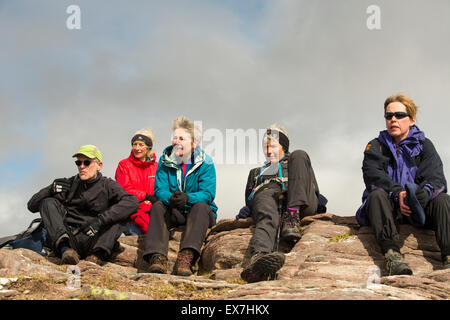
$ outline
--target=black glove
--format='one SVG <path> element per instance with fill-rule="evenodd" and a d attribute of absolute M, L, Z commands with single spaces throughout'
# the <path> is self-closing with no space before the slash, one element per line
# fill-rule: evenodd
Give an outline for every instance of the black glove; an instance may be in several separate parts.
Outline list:
<path fill-rule="evenodd" d="M 169 199 L 169 203 L 172 208 L 183 208 L 186 204 L 188 201 L 189 197 L 187 194 L 180 191 L 175 191 Z"/>
<path fill-rule="evenodd" d="M 418 188 L 415 194 L 418 201 L 422 207 L 423 208 L 425 208 L 428 203 L 430 199 L 429 192 L 424 188 Z"/>
<path fill-rule="evenodd" d="M 105 225 L 104 221 L 102 217 L 103 216 L 97 216 L 95 217 L 90 217 L 86 218 L 84 223 L 80 226 L 81 231 L 87 235 L 91 237 L 96 235 Z"/>
<path fill-rule="evenodd" d="M 250 208 L 247 206 L 245 206 L 241 208 L 237 216 L 236 215 L 236 219 L 245 219 L 251 216 L 252 214 Z"/>
<path fill-rule="evenodd" d="M 52 184 L 51 190 L 51 194 L 54 195 L 61 192 L 67 192 L 70 190 L 71 184 L 67 178 L 58 178 L 60 179 L 55 179 L 53 183 Z"/>
<path fill-rule="evenodd" d="M 146 201 L 150 201 L 153 205 L 157 200 L 158 202 L 158 198 L 156 196 L 148 194 L 147 193 L 144 199 Z"/>

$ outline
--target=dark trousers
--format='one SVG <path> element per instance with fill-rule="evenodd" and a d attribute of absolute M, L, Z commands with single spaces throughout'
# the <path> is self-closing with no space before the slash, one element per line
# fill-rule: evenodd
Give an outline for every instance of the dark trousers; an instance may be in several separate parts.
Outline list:
<path fill-rule="evenodd" d="M 385 191 L 380 189 L 371 192 L 368 197 L 365 209 L 370 223 L 374 231 L 377 240 L 384 254 L 390 249 L 400 252 L 399 242 L 399 226 L 403 221 L 403 216 L 398 209 L 394 208 L 394 204 Z M 441 250 L 442 257 L 450 255 L 450 197 L 447 193 L 442 193 L 430 201 L 424 210 L 426 216 L 425 227 L 435 230 L 436 240 Z"/>
<path fill-rule="evenodd" d="M 186 215 L 182 214 L 177 210 L 174 210 L 159 201 L 152 205 L 150 212 L 150 220 L 145 240 L 145 248 L 143 256 L 146 261 L 153 253 L 158 253 L 167 257 L 168 253 L 169 239 L 170 234 L 168 229 L 186 224 L 186 228 L 182 235 L 179 250 L 188 249 L 194 250 L 195 254 L 195 259 L 199 257 L 201 248 L 206 235 L 207 229 L 211 227 L 216 223 L 216 219 L 212 210 L 208 204 L 201 202 L 195 204 Z"/>
<path fill-rule="evenodd" d="M 111 254 L 117 241 L 124 229 L 124 224 L 118 223 L 107 227 L 103 232 L 99 232 L 96 236 L 91 237 L 81 232 L 74 233 L 78 226 L 68 225 L 65 221 L 66 208 L 57 200 L 53 198 L 46 198 L 41 203 L 40 212 L 47 234 L 53 249 L 56 254 L 61 255 L 57 247 L 59 244 L 61 239 L 65 238 L 68 239 L 70 246 L 83 258 L 96 251 L 101 249 L 105 251 L 108 256 Z"/>
<path fill-rule="evenodd" d="M 267 188 L 262 188 L 255 193 L 251 202 L 251 209 L 254 220 L 256 224 L 253 237 L 250 241 L 250 250 L 252 254 L 256 252 L 263 252 L 268 253 L 273 251 L 275 240 L 280 219 L 279 206 L 279 196 L 281 192 L 281 188 L 279 185 L 269 184 Z M 317 214 L 318 200 L 315 192 L 318 188 L 316 180 L 309 157 L 305 151 L 297 150 L 290 154 L 288 165 L 288 179 L 287 202 L 287 207 L 304 206 L 307 208 L 301 211 L 301 217 Z"/>

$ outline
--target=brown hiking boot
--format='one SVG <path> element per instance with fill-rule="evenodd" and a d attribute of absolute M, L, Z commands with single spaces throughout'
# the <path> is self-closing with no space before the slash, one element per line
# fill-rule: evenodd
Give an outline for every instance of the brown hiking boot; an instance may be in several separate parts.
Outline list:
<path fill-rule="evenodd" d="M 289 209 L 282 214 L 282 227 L 280 237 L 283 240 L 288 241 L 292 241 L 296 242 L 300 240 L 301 234 L 298 228 L 300 221 L 300 215 L 298 211 Z"/>
<path fill-rule="evenodd" d="M 163 274 L 167 273 L 168 265 L 168 261 L 167 257 L 162 254 L 157 253 L 153 253 L 149 259 L 149 263 L 150 265 L 148 269 L 149 274 L 150 273 L 159 273 Z"/>
<path fill-rule="evenodd" d="M 183 249 L 183 250 L 179 252 L 173 269 L 173 273 L 174 275 L 185 276 L 189 276 L 193 274 L 192 267 L 192 263 L 194 259 L 194 254 L 193 250 L 189 249 Z"/>
<path fill-rule="evenodd" d="M 74 249 L 70 248 L 67 248 L 62 254 L 61 261 L 61 265 L 75 265 L 79 263 L 80 259 L 78 254 Z"/>
<path fill-rule="evenodd" d="M 104 261 L 94 254 L 91 254 L 85 258 L 85 260 L 96 264 L 100 266 L 102 266 L 106 264 L 106 261 Z"/>
<path fill-rule="evenodd" d="M 386 267 L 389 273 L 389 276 L 394 275 L 412 275 L 413 273 L 409 266 L 403 261 L 403 257 L 400 253 L 395 251 L 391 249 L 389 249 L 387 253 L 385 255 Z"/>
<path fill-rule="evenodd" d="M 279 252 L 265 253 L 260 252 L 253 255 L 250 260 L 249 265 L 243 270 L 241 274 L 241 278 L 249 283 L 274 279 L 278 271 L 283 265 L 285 261 L 285 255 Z"/>

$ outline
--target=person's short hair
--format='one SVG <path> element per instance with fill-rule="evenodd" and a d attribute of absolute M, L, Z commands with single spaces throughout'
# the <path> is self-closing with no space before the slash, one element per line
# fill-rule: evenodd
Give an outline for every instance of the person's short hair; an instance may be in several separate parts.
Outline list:
<path fill-rule="evenodd" d="M 152 143 L 152 146 L 147 153 L 147 157 L 152 157 L 150 156 L 154 153 L 153 152 L 152 150 L 155 144 L 155 142 L 152 128 L 143 128 L 145 129 L 141 129 L 135 132 L 133 136 L 138 135 L 138 134 L 143 135 L 150 139 Z"/>
<path fill-rule="evenodd" d="M 190 135 L 193 142 L 197 142 L 198 144 L 201 142 L 202 134 L 203 134 L 201 128 L 197 126 L 190 120 L 184 116 L 180 116 L 173 120 L 172 126 L 172 130 L 175 130 L 179 128 L 185 129 Z"/>
<path fill-rule="evenodd" d="M 385 100 L 384 105 L 384 112 L 386 112 L 387 107 L 390 103 L 395 102 L 399 102 L 406 106 L 406 110 L 411 119 L 416 120 L 416 118 L 418 107 L 411 98 L 403 94 L 397 94 L 389 97 Z"/>

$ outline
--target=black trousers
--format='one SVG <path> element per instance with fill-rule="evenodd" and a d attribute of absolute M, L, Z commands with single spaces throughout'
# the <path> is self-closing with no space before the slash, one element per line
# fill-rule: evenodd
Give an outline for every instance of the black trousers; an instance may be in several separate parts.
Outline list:
<path fill-rule="evenodd" d="M 169 239 L 170 234 L 168 229 L 186 224 L 186 228 L 182 235 L 179 250 L 188 249 L 193 249 L 195 253 L 195 259 L 199 257 L 201 248 L 206 235 L 207 229 L 215 225 L 216 219 L 212 210 L 208 204 L 201 202 L 195 204 L 186 215 L 181 214 L 178 210 L 174 210 L 159 201 L 152 205 L 150 212 L 150 220 L 145 240 L 145 249 L 143 255 L 144 259 L 148 260 L 149 256 L 155 253 L 161 254 L 167 257 L 168 253 Z"/>
<path fill-rule="evenodd" d="M 45 227 L 47 231 L 47 236 L 50 240 L 53 249 L 56 254 L 61 255 L 57 247 L 61 239 L 65 238 L 69 240 L 71 247 L 77 251 L 81 258 L 83 258 L 96 251 L 101 249 L 105 251 L 108 256 L 111 254 L 118 239 L 122 233 L 125 227 L 125 223 L 119 223 L 109 226 L 104 230 L 95 236 L 91 237 L 81 232 L 73 233 L 77 230 L 77 226 L 69 225 L 65 222 L 65 217 L 66 209 L 59 201 L 54 198 L 46 198 L 41 202 L 40 213 Z"/>
<path fill-rule="evenodd" d="M 373 191 L 369 194 L 365 208 L 370 224 L 374 230 L 376 238 L 384 254 L 390 249 L 400 252 L 398 227 L 403 223 L 403 216 L 398 209 L 394 209 L 394 204 L 385 191 L 380 189 Z M 436 240 L 441 250 L 442 258 L 450 254 L 450 197 L 447 193 L 442 193 L 430 201 L 424 210 L 426 215 L 425 228 L 429 228 L 435 231 Z"/>
<path fill-rule="evenodd" d="M 260 252 L 268 253 L 273 251 L 278 226 L 280 221 L 279 206 L 279 201 L 278 197 L 281 192 L 281 187 L 278 185 L 269 184 L 267 188 L 262 188 L 255 193 L 251 202 L 251 209 L 254 220 L 256 224 L 254 234 L 249 244 L 251 253 Z M 301 206 L 303 205 L 308 206 L 301 213 L 301 218 L 312 215 L 317 214 L 318 201 L 316 193 L 318 187 L 313 169 L 308 154 L 302 150 L 296 150 L 289 155 L 288 172 L 287 207 Z"/>

